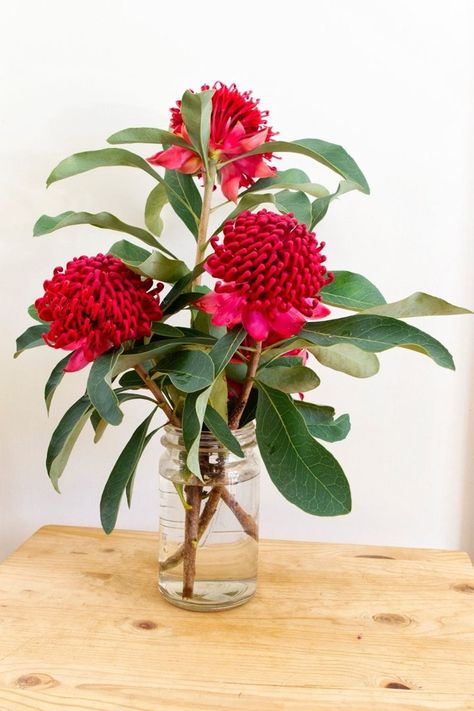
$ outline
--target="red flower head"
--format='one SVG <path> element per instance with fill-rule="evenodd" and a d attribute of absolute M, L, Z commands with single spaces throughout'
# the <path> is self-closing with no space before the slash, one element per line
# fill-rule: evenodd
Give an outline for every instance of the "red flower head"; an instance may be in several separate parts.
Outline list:
<path fill-rule="evenodd" d="M 297 334 L 309 318 L 323 318 L 330 312 L 318 299 L 321 288 L 333 280 L 332 274 L 328 274 L 323 264 L 325 257 L 321 253 L 324 243 L 318 244 L 314 233 L 310 232 L 291 215 L 280 215 L 263 209 L 256 213 L 243 212 L 234 220 L 227 221 L 223 227 L 224 236 L 223 243 L 219 245 L 217 236 L 210 239 L 215 252 L 207 258 L 205 268 L 213 276 L 219 279 L 214 290 L 195 303 L 205 312 L 213 314 L 212 322 L 216 325 L 224 325 L 230 328 L 241 322 L 251 337 L 258 341 L 275 341 Z"/>
<path fill-rule="evenodd" d="M 45 295 L 34 302 L 40 318 L 51 323 L 48 333 L 43 336 L 46 343 L 52 347 L 75 351 L 65 369 L 71 371 L 79 370 L 108 350 L 130 340 L 151 335 L 151 322 L 162 318 L 158 295 L 164 284 L 159 284 L 150 291 L 153 284 L 152 279 L 143 279 L 124 265 L 122 261 L 110 255 L 99 254 L 94 257 L 75 258 L 67 264 L 65 271 L 62 266 L 55 268 L 53 278 L 44 282 Z"/>
<path fill-rule="evenodd" d="M 253 99 L 249 91 L 241 93 L 233 83 L 229 87 L 217 81 L 212 88 L 216 91 L 212 98 L 212 106 L 209 147 L 209 156 L 215 160 L 224 161 L 245 153 L 270 140 L 274 133 L 266 124 L 268 112 L 262 111 L 258 108 L 258 100 Z M 147 160 L 152 164 L 190 174 L 200 173 L 203 169 L 202 160 L 193 149 L 184 124 L 180 108 L 182 101 L 176 101 L 177 108 L 171 108 L 170 130 L 191 144 L 189 150 L 180 146 L 173 146 L 153 156 Z M 229 200 L 236 201 L 239 187 L 252 185 L 255 177 L 271 177 L 275 171 L 264 162 L 264 158 L 270 160 L 273 154 L 269 153 L 239 159 L 223 167 L 220 171 L 221 186 L 224 194 Z M 203 85 L 202 91 L 210 89 L 208 85 Z"/>

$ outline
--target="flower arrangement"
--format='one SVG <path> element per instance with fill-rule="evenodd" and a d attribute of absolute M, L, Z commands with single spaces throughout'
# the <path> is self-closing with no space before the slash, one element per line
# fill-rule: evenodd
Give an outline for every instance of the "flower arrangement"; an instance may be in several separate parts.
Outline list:
<path fill-rule="evenodd" d="M 154 184 L 145 205 L 145 228 L 129 225 L 110 213 L 66 212 L 56 216 L 42 215 L 33 229 L 36 237 L 73 225 L 88 225 L 122 232 L 145 244 L 147 249 L 124 239 L 112 245 L 107 254 L 74 258 L 64 268 L 59 266 L 28 313 L 37 321 L 17 339 L 17 354 L 42 344 L 67 352 L 52 371 L 44 389 L 47 408 L 64 374 L 90 366 L 85 394 L 67 410 L 52 435 L 45 466 L 56 490 L 79 432 L 91 421 L 97 442 L 107 425 L 119 425 L 123 419 L 122 404 L 130 399 L 141 399 L 150 412 L 125 446 L 106 483 L 100 506 L 102 525 L 107 534 L 114 529 L 123 495 L 131 502 L 132 486 L 140 456 L 153 435 L 167 423 L 182 429 L 187 484 L 176 488 L 186 511 L 184 544 L 167 567 L 184 558 L 183 597 L 192 597 L 196 545 L 222 499 L 232 510 L 250 536 L 257 537 L 256 523 L 230 496 L 224 485 L 203 494 L 202 486 L 210 482 L 198 450 L 204 432 L 210 432 L 225 450 L 243 456 L 236 432 L 249 422 L 256 421 L 257 444 L 271 479 L 285 497 L 304 511 L 324 517 L 345 514 L 351 510 L 350 486 L 338 462 L 322 443 L 343 439 L 351 429 L 348 414 L 336 417 L 332 407 L 305 402 L 302 394 L 319 386 L 319 371 L 325 366 L 363 379 L 378 373 L 378 353 L 397 346 L 423 353 L 442 367 L 454 369 L 452 357 L 441 343 L 404 320 L 414 316 L 469 313 L 434 296 L 418 293 L 388 304 L 377 287 L 358 273 L 326 269 L 326 248 L 313 231 L 334 200 L 350 190 L 369 194 L 368 182 L 355 162 L 341 146 L 317 139 L 279 140 L 252 94 L 221 83 L 186 92 L 171 111 L 170 129 L 128 128 L 107 139 L 113 147 L 75 154 L 62 161 L 50 174 L 47 185 L 99 167 L 124 166 L 146 171 Z M 162 209 L 168 203 L 195 243 L 195 262 L 188 266 L 163 245 Z M 333 193 L 298 169 L 277 170 L 274 159 L 281 153 L 299 154 L 320 163 L 341 178 Z M 162 149 L 147 159 L 116 145 L 134 143 L 159 145 Z M 209 235 L 210 213 L 228 211 L 220 225 Z M 189 325 L 170 325 L 171 316 L 189 314 Z M 225 203 L 212 207 L 212 197 L 219 184 Z M 333 307 L 355 313 L 327 319 Z M 214 279 L 212 290 L 201 284 L 204 271 Z M 161 410 L 165 422 L 152 430 L 152 420 Z"/>

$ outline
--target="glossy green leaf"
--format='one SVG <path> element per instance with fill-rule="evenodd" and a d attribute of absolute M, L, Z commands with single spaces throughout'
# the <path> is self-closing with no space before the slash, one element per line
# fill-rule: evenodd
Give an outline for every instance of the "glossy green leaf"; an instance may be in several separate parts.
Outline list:
<path fill-rule="evenodd" d="M 321 289 L 321 293 L 324 303 L 326 304 L 356 311 L 367 309 L 371 307 L 386 303 L 385 299 L 376 286 L 363 276 L 359 274 L 347 271 L 334 271 L 334 280 L 329 284 Z"/>
<path fill-rule="evenodd" d="M 291 398 L 287 395 L 257 382 L 258 388 L 257 422 L 256 433 L 260 452 L 272 481 L 280 491 L 289 501 L 308 513 L 323 516 L 331 516 L 349 513 L 351 509 L 351 496 L 348 482 L 338 462 L 309 432 L 302 417 Z"/>
<path fill-rule="evenodd" d="M 112 245 L 109 250 L 109 253 L 120 259 L 133 271 L 138 274 L 160 281 L 168 283 L 174 283 L 190 272 L 183 261 L 175 259 L 170 259 L 156 250 L 150 252 L 126 240 L 120 240 Z"/>
<path fill-rule="evenodd" d="M 282 214 L 293 213 L 294 217 L 301 223 L 306 224 L 309 228 L 311 224 L 311 205 L 310 201 L 304 192 L 287 190 L 284 190 L 275 194 L 275 205 Z"/>
<path fill-rule="evenodd" d="M 192 176 L 171 170 L 165 170 L 165 185 L 169 202 L 174 211 L 188 228 L 197 240 L 199 224 L 202 207 L 202 199 Z"/>
<path fill-rule="evenodd" d="M 196 350 L 182 350 L 160 359 L 157 366 L 157 372 L 167 374 L 173 385 L 179 390 L 186 393 L 201 391 L 211 385 L 214 379 L 214 364 L 210 357 L 204 351 Z"/>
<path fill-rule="evenodd" d="M 259 179 L 249 188 L 242 194 L 244 195 L 253 192 L 270 189 L 286 189 L 297 190 L 317 198 L 329 195 L 329 190 L 321 185 L 312 183 L 307 175 L 304 171 L 297 169 L 289 169 L 282 171 L 278 171 L 271 177 Z"/>
<path fill-rule="evenodd" d="M 370 190 L 366 180 L 360 169 L 351 156 L 341 146 L 317 139 L 299 139 L 292 142 L 278 141 L 271 141 L 264 143 L 253 150 L 224 162 L 220 167 L 242 158 L 252 155 L 287 152 L 305 155 L 328 167 L 346 179 L 355 183 L 358 189 L 364 193 L 368 194 Z"/>
<path fill-rule="evenodd" d="M 183 95 L 180 108 L 182 117 L 192 144 L 195 148 L 203 160 L 205 170 L 208 171 L 208 160 L 210 129 L 210 122 L 212 110 L 212 97 L 215 90 L 208 90 L 197 93 L 187 90 Z"/>
<path fill-rule="evenodd" d="M 296 365 L 288 367 L 281 365 L 260 369 L 257 373 L 257 377 L 259 381 L 270 387 L 286 393 L 307 392 L 317 387 L 320 383 L 319 377 L 308 367 L 301 365 Z"/>
<path fill-rule="evenodd" d="M 92 364 L 87 383 L 87 393 L 92 404 L 102 417 L 110 424 L 115 425 L 119 425 L 123 418 L 123 414 L 119 406 L 118 398 L 112 387 L 112 373 L 119 360 L 121 351 L 112 351 L 99 356 Z"/>
<path fill-rule="evenodd" d="M 379 369 L 379 362 L 375 353 L 365 351 L 349 343 L 342 343 L 328 347 L 312 346 L 307 348 L 321 364 L 334 370 L 345 373 L 354 377 L 361 378 L 371 377 L 378 373 Z"/>
<path fill-rule="evenodd" d="M 44 395 L 47 411 L 49 413 L 51 402 L 56 390 L 63 378 L 64 374 L 64 369 L 67 365 L 70 359 L 72 354 L 68 353 L 64 358 L 59 361 L 53 369 L 49 377 L 45 386 Z"/>
<path fill-rule="evenodd" d="M 314 201 L 313 201 L 311 210 L 312 214 L 310 228 L 314 229 L 315 225 L 319 223 L 323 219 L 326 214 L 330 204 L 333 200 L 345 193 L 355 190 L 359 190 L 360 186 L 356 183 L 349 180 L 342 180 L 339 184 L 335 192 L 329 195 L 321 197 Z"/>
<path fill-rule="evenodd" d="M 409 318 L 414 317 L 452 315 L 472 314 L 473 312 L 465 308 L 456 306 L 442 299 L 421 292 L 417 292 L 400 301 L 379 305 L 364 309 L 364 313 L 368 313 L 399 318 Z"/>
<path fill-rule="evenodd" d="M 92 406 L 87 395 L 83 396 L 69 408 L 60 421 L 53 433 L 48 449 L 46 461 L 47 472 L 55 489 L 59 492 L 58 481 L 63 472 L 68 460 L 73 447 L 79 435 L 89 418 Z"/>
<path fill-rule="evenodd" d="M 146 144 L 150 143 L 155 144 L 160 144 L 165 146 L 176 145 L 190 149 L 189 143 L 179 136 L 169 131 L 156 128 L 142 127 L 133 127 L 122 130 L 111 135 L 106 141 L 110 144 L 124 144 L 139 143 Z"/>
<path fill-rule="evenodd" d="M 25 350 L 45 345 L 45 342 L 41 335 L 48 333 L 50 327 L 49 324 L 39 324 L 28 327 L 16 340 L 16 351 L 14 355 L 14 358 L 18 357 Z"/>
<path fill-rule="evenodd" d="M 238 441 L 228 426 L 228 424 L 214 408 L 208 404 L 204 418 L 204 423 L 212 433 L 224 446 L 227 449 L 238 457 L 244 457 L 244 453 Z"/>
<path fill-rule="evenodd" d="M 345 414 L 334 420 L 334 409 L 330 407 L 317 405 L 313 403 L 293 401 L 298 412 L 302 415 L 308 430 L 312 436 L 329 442 L 333 442 L 343 440 L 348 435 L 351 426 L 349 415 Z"/>
<path fill-rule="evenodd" d="M 320 346 L 330 346 L 341 343 L 348 343 L 369 352 L 381 352 L 396 346 L 406 347 L 428 355 L 439 365 L 454 370 L 454 365 L 452 357 L 445 347 L 438 341 L 424 332 L 403 322 L 389 317 L 364 314 L 360 314 L 338 319 L 308 323 L 298 335 L 298 339 L 304 339 L 313 344 Z"/>
<path fill-rule="evenodd" d="M 164 183 L 160 183 L 153 188 L 147 199 L 145 209 L 145 223 L 150 232 L 157 236 L 161 235 L 163 228 L 163 221 L 161 217 L 161 212 L 163 208 L 168 201 L 168 196 L 166 191 L 166 187 Z"/>
<path fill-rule="evenodd" d="M 162 180 L 158 174 L 146 160 L 136 154 L 121 148 L 107 148 L 103 149 L 83 152 L 72 155 L 62 161 L 56 166 L 47 179 L 47 187 L 57 181 L 83 173 L 101 167 L 111 167 L 122 166 L 138 168 L 144 171 L 157 180 Z"/>
<path fill-rule="evenodd" d="M 103 491 L 100 503 L 100 510 L 102 527 L 107 534 L 112 532 L 116 523 L 120 502 L 129 480 L 135 471 L 144 449 L 146 437 L 151 420 L 156 410 L 156 407 L 152 412 L 139 426 L 135 431 L 123 450 L 114 466 Z"/>

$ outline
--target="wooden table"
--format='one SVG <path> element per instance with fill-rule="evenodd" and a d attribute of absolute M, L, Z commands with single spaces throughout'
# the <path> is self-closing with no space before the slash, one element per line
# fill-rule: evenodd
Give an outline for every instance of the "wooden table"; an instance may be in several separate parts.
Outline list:
<path fill-rule="evenodd" d="M 334 711 L 455 710 L 474 709 L 474 574 L 467 554 L 457 552 L 272 541 L 262 542 L 259 589 L 256 598 L 242 607 L 219 613 L 196 613 L 176 609 L 160 598 L 157 589 L 157 538 L 154 534 L 119 531 L 108 537 L 96 529 L 50 526 L 41 529 L 0 567 L 0 711 L 230 711 Z"/>

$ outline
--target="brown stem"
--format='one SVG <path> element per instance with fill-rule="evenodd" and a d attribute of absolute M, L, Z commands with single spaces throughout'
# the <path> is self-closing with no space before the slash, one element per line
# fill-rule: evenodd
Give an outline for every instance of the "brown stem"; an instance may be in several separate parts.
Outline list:
<path fill-rule="evenodd" d="M 235 408 L 229 420 L 229 425 L 230 429 L 237 429 L 244 411 L 253 386 L 253 382 L 257 369 L 262 349 L 262 342 L 258 340 L 255 344 L 255 349 L 252 353 L 248 362 L 246 378 L 243 384 L 241 393 Z"/>
<path fill-rule="evenodd" d="M 185 487 L 186 498 L 190 508 L 186 510 L 185 519 L 185 533 L 183 557 L 183 584 L 182 595 L 183 599 L 187 599 L 192 598 L 196 571 L 196 552 L 198 540 L 198 533 L 199 519 L 201 500 L 201 486 L 187 485 Z"/>
<path fill-rule="evenodd" d="M 196 253 L 195 262 L 195 267 L 203 261 L 207 242 L 207 235 L 210 211 L 212 195 L 214 187 L 216 172 L 216 164 L 210 160 L 208 173 L 205 177 L 204 191 L 198 232 Z M 192 290 L 196 286 L 200 285 L 201 281 L 201 275 L 197 275 L 192 282 Z"/>
<path fill-rule="evenodd" d="M 222 487 L 221 494 L 222 499 L 233 513 L 241 525 L 244 531 L 251 537 L 258 541 L 258 531 L 255 519 L 243 509 L 233 495 L 229 491 L 226 487 Z"/>
<path fill-rule="evenodd" d="M 169 405 L 155 381 L 150 378 L 146 370 L 140 365 L 133 366 L 136 371 L 162 408 L 166 415 L 170 423 L 177 427 L 181 427 L 181 423 Z"/>
<path fill-rule="evenodd" d="M 211 490 L 208 496 L 206 503 L 199 519 L 197 539 L 199 541 L 205 532 L 217 509 L 221 496 L 221 492 L 222 488 L 218 485 L 216 485 Z M 184 554 L 185 547 L 184 542 L 177 550 L 164 561 L 160 563 L 160 570 L 165 571 L 178 565 L 182 561 Z"/>

